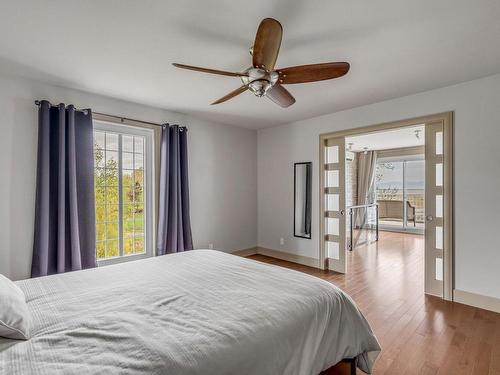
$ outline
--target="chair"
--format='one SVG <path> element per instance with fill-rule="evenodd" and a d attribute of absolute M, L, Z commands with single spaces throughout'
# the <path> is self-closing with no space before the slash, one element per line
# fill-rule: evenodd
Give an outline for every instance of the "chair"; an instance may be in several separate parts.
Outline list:
<path fill-rule="evenodd" d="M 395 200 L 377 200 L 379 213 L 379 219 L 403 220 L 403 201 Z M 413 222 L 415 228 L 416 226 L 416 208 L 408 201 L 406 201 L 406 218 L 407 222 Z"/>

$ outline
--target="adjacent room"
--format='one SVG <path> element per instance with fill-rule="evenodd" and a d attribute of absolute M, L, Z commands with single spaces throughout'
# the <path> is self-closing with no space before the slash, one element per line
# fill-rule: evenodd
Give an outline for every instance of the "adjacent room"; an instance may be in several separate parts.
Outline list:
<path fill-rule="evenodd" d="M 498 243 L 500 172 L 500 1 L 441 0 L 437 1 L 384 0 L 375 2 L 277 0 L 246 3 L 227 1 L 0 0 L 0 165 L 3 175 L 0 191 L 0 375 L 114 374 L 223 375 L 483 374 L 500 375 L 500 253 Z"/>
<path fill-rule="evenodd" d="M 373 261 L 391 257 L 391 261 L 397 261 L 402 267 L 402 280 L 418 285 L 423 285 L 424 275 L 426 211 L 425 198 L 432 196 L 432 186 L 428 186 L 426 191 L 425 176 L 426 172 L 425 159 L 425 124 L 385 130 L 381 130 L 345 137 L 345 182 L 346 232 L 347 268 L 366 267 Z M 435 262 L 437 266 L 430 277 L 443 281 L 443 264 L 441 255 Z M 327 212 L 336 210 L 332 194 L 326 194 L 325 199 Z M 394 279 L 396 270 L 382 268 L 387 280 Z M 407 268 L 406 262 L 412 262 L 411 268 L 416 272 L 405 273 Z M 338 259 L 340 254 L 330 254 L 329 258 Z M 432 234 L 429 221 L 427 225 L 428 236 Z M 443 216 L 442 208 L 437 213 L 438 218 Z M 442 194 L 437 198 L 442 207 Z M 354 252 L 359 254 L 348 256 Z"/>

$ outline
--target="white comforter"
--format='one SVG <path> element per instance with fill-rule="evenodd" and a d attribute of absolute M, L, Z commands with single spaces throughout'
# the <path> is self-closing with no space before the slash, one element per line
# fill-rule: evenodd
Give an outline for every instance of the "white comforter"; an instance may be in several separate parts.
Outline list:
<path fill-rule="evenodd" d="M 264 375 L 293 374 L 317 374 L 345 358 L 358 358 L 358 367 L 369 373 L 380 348 L 368 324 L 351 299 L 332 284 L 302 273 L 210 250 L 197 250 L 117 265 L 16 282 L 25 293 L 34 324 L 31 340 L 25 341 L 0 339 L 0 374 L 166 374 L 170 375 L 207 374 L 219 375 L 246 374 Z"/>

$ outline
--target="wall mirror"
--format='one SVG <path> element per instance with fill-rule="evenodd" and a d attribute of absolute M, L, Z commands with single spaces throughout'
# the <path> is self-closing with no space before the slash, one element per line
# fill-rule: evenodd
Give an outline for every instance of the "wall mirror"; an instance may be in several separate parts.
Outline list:
<path fill-rule="evenodd" d="M 312 162 L 301 162 L 294 164 L 294 236 L 302 238 L 311 239 L 311 214 L 312 192 Z"/>

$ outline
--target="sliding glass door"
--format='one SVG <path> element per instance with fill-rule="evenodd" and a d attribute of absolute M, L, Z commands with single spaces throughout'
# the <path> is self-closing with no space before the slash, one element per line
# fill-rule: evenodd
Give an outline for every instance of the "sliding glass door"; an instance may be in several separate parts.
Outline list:
<path fill-rule="evenodd" d="M 407 203 L 406 206 L 405 227 L 416 228 L 423 230 L 424 228 L 425 212 L 425 160 L 408 160 L 404 162 L 404 197 Z"/>
<path fill-rule="evenodd" d="M 403 176 L 404 162 L 381 159 L 377 162 L 376 171 L 376 200 L 379 205 L 379 225 L 383 228 L 389 226 L 389 227 L 403 229 L 404 227 L 404 210 L 403 206 L 404 194 L 404 180 Z"/>
<path fill-rule="evenodd" d="M 379 224 L 381 229 L 403 231 L 422 232 L 424 227 L 424 211 L 425 206 L 424 202 L 425 184 L 425 162 L 422 156 L 417 156 L 406 157 L 388 158 L 381 158 L 377 163 L 375 186 L 376 186 L 375 196 L 379 207 Z"/>

